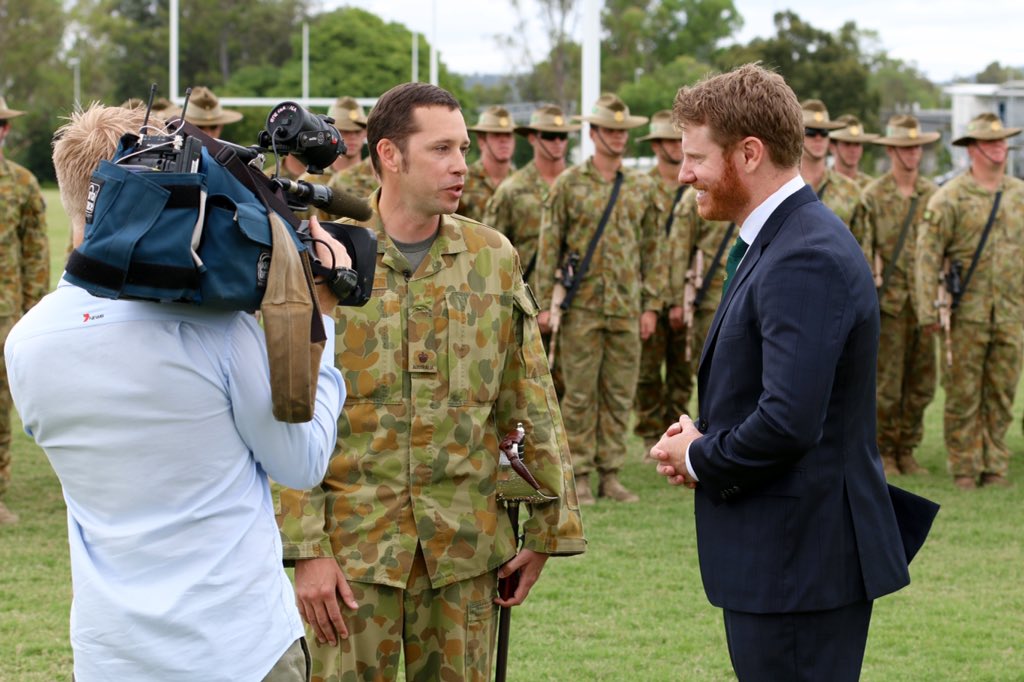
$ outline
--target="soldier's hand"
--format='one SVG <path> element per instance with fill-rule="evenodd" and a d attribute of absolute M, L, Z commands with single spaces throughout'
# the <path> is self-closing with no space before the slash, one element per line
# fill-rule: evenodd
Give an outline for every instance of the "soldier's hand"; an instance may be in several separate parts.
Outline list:
<path fill-rule="evenodd" d="M 639 326 L 640 340 L 645 341 L 652 336 L 656 329 L 658 320 L 658 312 L 648 310 L 643 312 L 640 317 Z"/>
<path fill-rule="evenodd" d="M 685 328 L 684 315 L 684 308 L 681 306 L 673 306 L 669 308 L 668 319 L 669 325 L 673 331 L 680 331 Z"/>
<path fill-rule="evenodd" d="M 543 334 L 551 334 L 550 311 L 548 310 L 539 311 L 537 318 L 538 327 Z"/>
<path fill-rule="evenodd" d="M 498 579 L 504 578 L 519 570 L 519 583 L 513 596 L 509 599 L 495 598 L 494 603 L 503 607 L 510 607 L 523 603 L 527 597 L 532 587 L 537 582 L 549 555 L 540 553 L 527 549 L 523 549 L 514 557 L 498 569 Z"/>
<path fill-rule="evenodd" d="M 297 604 L 301 615 L 313 630 L 320 644 L 329 643 L 333 646 L 338 643 L 337 637 L 347 639 L 348 631 L 339 606 L 339 599 L 348 609 L 357 610 L 358 605 L 348 584 L 336 560 L 332 557 L 310 559 L 297 560 L 295 566 L 295 590 Z"/>

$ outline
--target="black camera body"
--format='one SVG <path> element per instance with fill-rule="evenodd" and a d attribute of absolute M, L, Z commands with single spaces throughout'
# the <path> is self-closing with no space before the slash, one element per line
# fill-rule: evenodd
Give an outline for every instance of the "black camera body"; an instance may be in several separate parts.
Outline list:
<path fill-rule="evenodd" d="M 339 155 L 345 153 L 346 147 L 337 129 L 333 127 L 334 120 L 328 116 L 311 113 L 295 102 L 285 101 L 274 107 L 268 115 L 265 129 L 259 134 L 258 145 L 279 155 L 291 154 L 307 165 L 308 171 L 313 174 L 320 174 L 336 160 Z"/>

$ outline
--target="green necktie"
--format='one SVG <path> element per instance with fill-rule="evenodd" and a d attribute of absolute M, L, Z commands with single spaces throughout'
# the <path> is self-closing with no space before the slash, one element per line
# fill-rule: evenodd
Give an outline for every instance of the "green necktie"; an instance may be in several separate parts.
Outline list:
<path fill-rule="evenodd" d="M 741 237 L 737 236 L 736 240 L 729 252 L 726 265 L 726 274 L 722 294 L 723 300 L 733 276 L 748 247 L 747 243 L 743 241 Z"/>

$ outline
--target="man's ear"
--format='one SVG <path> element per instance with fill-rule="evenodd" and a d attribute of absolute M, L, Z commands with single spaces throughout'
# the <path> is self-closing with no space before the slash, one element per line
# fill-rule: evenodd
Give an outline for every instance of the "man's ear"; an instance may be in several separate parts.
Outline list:
<path fill-rule="evenodd" d="M 386 169 L 391 172 L 398 173 L 401 166 L 401 152 L 397 145 L 387 138 L 382 138 L 377 143 L 377 152 L 381 169 L 382 170 Z"/>
<path fill-rule="evenodd" d="M 748 136 L 738 143 L 739 159 L 741 166 L 745 172 L 750 173 L 754 172 L 767 160 L 767 150 L 762 140 L 753 136 Z"/>

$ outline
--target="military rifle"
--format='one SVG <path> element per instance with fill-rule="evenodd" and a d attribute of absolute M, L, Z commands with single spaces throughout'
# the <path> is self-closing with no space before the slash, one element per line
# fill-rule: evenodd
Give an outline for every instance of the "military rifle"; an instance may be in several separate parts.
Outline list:
<path fill-rule="evenodd" d="M 943 270 L 939 277 L 934 305 L 938 309 L 939 323 L 944 333 L 944 342 L 946 362 L 947 367 L 952 368 L 952 342 L 951 335 L 952 313 L 958 304 L 963 291 L 961 281 L 962 262 L 958 260 L 952 261 L 947 257 L 943 264 Z"/>
<path fill-rule="evenodd" d="M 683 311 L 683 323 L 685 327 L 685 362 L 691 362 L 692 353 L 693 331 L 698 292 L 703 288 L 703 253 L 700 249 L 696 249 L 692 265 L 685 276 Z"/>
<path fill-rule="evenodd" d="M 571 251 L 567 256 L 564 262 L 555 275 L 556 280 L 553 291 L 550 308 L 550 320 L 551 334 L 549 347 L 548 362 L 550 368 L 554 369 L 557 340 L 563 308 L 568 292 L 575 287 L 577 273 L 580 257 L 577 252 Z"/>

